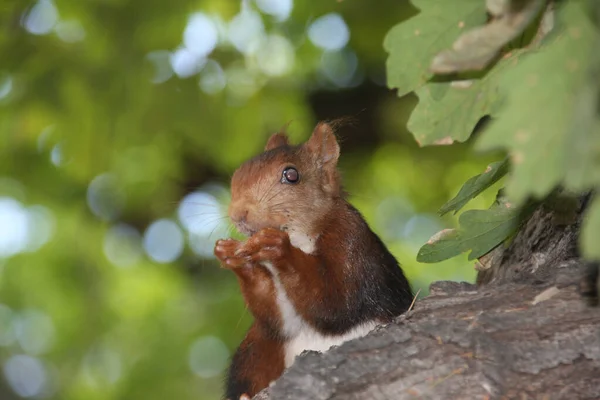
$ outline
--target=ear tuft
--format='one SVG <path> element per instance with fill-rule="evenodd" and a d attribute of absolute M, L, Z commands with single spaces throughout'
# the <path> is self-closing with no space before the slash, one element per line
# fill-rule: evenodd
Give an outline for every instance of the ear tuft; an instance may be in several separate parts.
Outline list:
<path fill-rule="evenodd" d="M 340 148 L 332 128 L 328 123 L 320 122 L 315 128 L 311 136 L 306 145 L 310 152 L 316 156 L 321 165 L 330 164 L 336 165 L 340 152 Z"/>
<path fill-rule="evenodd" d="M 274 134 L 269 138 L 265 147 L 265 151 L 266 151 L 283 146 L 288 145 L 289 141 L 287 135 L 283 133 L 277 133 L 275 134 Z"/>

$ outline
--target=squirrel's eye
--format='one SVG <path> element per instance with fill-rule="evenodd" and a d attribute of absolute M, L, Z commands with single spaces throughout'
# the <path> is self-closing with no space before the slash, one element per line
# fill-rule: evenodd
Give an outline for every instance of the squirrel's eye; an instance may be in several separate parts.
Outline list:
<path fill-rule="evenodd" d="M 299 180 L 299 174 L 297 170 L 292 167 L 288 167 L 283 170 L 281 181 L 283 183 L 296 184 Z"/>

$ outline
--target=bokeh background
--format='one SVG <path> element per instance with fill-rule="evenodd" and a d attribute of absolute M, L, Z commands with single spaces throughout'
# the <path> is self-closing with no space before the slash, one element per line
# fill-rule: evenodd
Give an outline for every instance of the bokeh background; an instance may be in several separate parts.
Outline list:
<path fill-rule="evenodd" d="M 268 136 L 291 121 L 288 131 L 294 141 L 306 140 L 318 120 L 350 116 L 356 120 L 338 131 L 342 144 L 341 170 L 351 199 L 401 262 L 416 291 L 439 279 L 472 280 L 475 274 L 465 255 L 433 266 L 414 261 L 419 247 L 436 231 L 457 224 L 454 216 L 437 217 L 436 210 L 456 193 L 464 181 L 500 157 L 472 154 L 468 144 L 419 149 L 404 126 L 416 101 L 412 95 L 400 99 L 386 87 L 383 37 L 392 26 L 416 13 L 409 3 L 395 0 L 366 1 L 222 0 L 3 0 L 0 5 L 0 400 L 27 398 L 72 400 L 139 399 L 218 399 L 226 363 L 251 322 L 232 273 L 219 268 L 212 255 L 214 241 L 229 234 L 226 213 L 229 176 L 242 161 L 261 151 Z M 487 208 L 496 193 L 492 190 L 472 201 L 468 208 Z"/>

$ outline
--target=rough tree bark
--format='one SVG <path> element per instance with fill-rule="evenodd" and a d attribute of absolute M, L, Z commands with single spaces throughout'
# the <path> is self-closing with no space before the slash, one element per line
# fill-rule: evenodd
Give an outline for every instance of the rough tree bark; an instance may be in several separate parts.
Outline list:
<path fill-rule="evenodd" d="M 414 308 L 391 324 L 379 328 L 365 337 L 344 344 L 325 353 L 305 352 L 272 386 L 254 397 L 261 400 L 272 399 L 474 399 L 600 399 L 600 308 L 591 306 L 582 299 L 580 291 L 583 275 L 589 292 L 592 267 L 578 258 L 577 239 L 582 215 L 590 196 L 584 196 L 576 205 L 575 212 L 565 219 L 565 213 L 543 206 L 538 209 L 507 248 L 500 247 L 481 260 L 477 286 L 466 283 L 440 282 L 432 284 L 430 295 L 416 303 Z"/>

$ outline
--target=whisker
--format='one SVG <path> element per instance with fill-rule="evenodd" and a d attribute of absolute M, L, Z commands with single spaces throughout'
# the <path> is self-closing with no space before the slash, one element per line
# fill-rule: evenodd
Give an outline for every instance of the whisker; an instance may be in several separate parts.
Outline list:
<path fill-rule="evenodd" d="M 249 305 L 245 304 L 245 307 L 241 314 L 235 327 L 234 330 L 237 331 L 241 322 L 243 318 L 248 312 L 248 306 Z"/>
<path fill-rule="evenodd" d="M 271 187 L 270 186 L 269 191 L 267 191 L 264 193 L 271 193 L 271 196 L 266 199 L 266 201 L 267 203 L 271 201 L 277 195 L 281 192 L 282 188 L 283 187 L 278 187 L 277 190 L 270 192 L 270 191 L 273 188 Z"/>
<path fill-rule="evenodd" d="M 174 203 L 179 203 L 184 199 L 182 198 L 178 200 L 168 201 L 167 203 L 173 204 Z M 214 205 L 214 203 L 210 204 L 212 203 L 202 203 L 205 204 Z M 207 195 L 206 197 L 210 196 L 211 197 L 215 198 L 216 199 L 215 197 L 211 195 Z M 196 201 L 195 203 L 197 203 Z M 184 197 L 185 199 L 185 196 Z"/>
<path fill-rule="evenodd" d="M 215 231 L 219 226 L 220 225 L 216 225 L 210 233 L 207 238 L 210 240 L 212 235 L 213 235 Z"/>
<path fill-rule="evenodd" d="M 219 209 L 223 207 L 225 205 L 220 203 L 219 204 L 211 203 L 192 202 L 188 202 L 187 204 L 195 205 L 199 206 L 203 206 L 212 209 Z M 180 202 L 174 202 L 174 204 L 178 203 Z"/>
<path fill-rule="evenodd" d="M 277 202 L 271 205 L 273 206 L 271 207 L 280 206 L 287 204 L 287 201 L 279 201 L 281 202 Z"/>
<path fill-rule="evenodd" d="M 217 223 L 213 229 L 213 231 L 223 226 L 221 222 L 227 217 L 221 217 L 217 218 L 214 218 L 211 220 L 196 221 L 191 223 L 189 227 L 192 231 L 194 227 L 199 225 L 200 224 L 212 224 L 216 222 L 218 222 Z"/>
<path fill-rule="evenodd" d="M 269 212 L 273 212 L 284 211 L 287 207 L 288 206 L 287 202 L 279 202 L 281 203 L 276 203 L 272 205 L 269 206 Z"/>
<path fill-rule="evenodd" d="M 211 213 L 201 212 L 197 212 L 199 213 L 193 212 L 195 213 L 188 213 L 182 216 L 186 218 L 191 218 L 203 216 L 215 217 L 222 218 L 226 218 L 226 216 L 224 216 L 220 213 L 216 212 Z"/>
<path fill-rule="evenodd" d="M 273 183 L 269 186 L 267 190 L 266 189 L 260 198 L 259 197 L 258 204 L 261 204 L 263 201 L 266 195 L 270 193 L 272 188 L 276 185 L 280 183 L 279 181 L 273 181 Z M 275 192 L 278 193 L 278 192 L 279 191 Z M 268 199 L 267 201 L 269 201 Z"/>
<path fill-rule="evenodd" d="M 202 218 L 195 221 L 192 221 L 192 223 L 212 223 L 218 221 L 223 220 L 227 218 L 227 216 L 217 215 L 212 215 L 210 216 L 205 217 L 207 218 Z M 194 215 L 188 216 L 191 218 L 195 216 L 200 216 L 201 214 L 199 215 Z"/>
<path fill-rule="evenodd" d="M 227 236 L 230 237 L 231 237 L 233 232 L 234 226 L 231 224 L 229 224 L 227 228 Z"/>
<path fill-rule="evenodd" d="M 204 213 L 193 213 L 186 215 L 182 215 L 183 219 L 190 220 L 194 220 L 191 222 L 205 222 L 209 220 L 212 221 L 218 220 L 223 218 L 227 218 L 217 213 L 210 213 L 212 214 Z"/>

